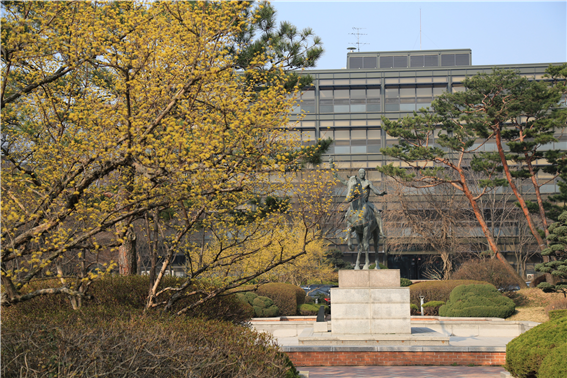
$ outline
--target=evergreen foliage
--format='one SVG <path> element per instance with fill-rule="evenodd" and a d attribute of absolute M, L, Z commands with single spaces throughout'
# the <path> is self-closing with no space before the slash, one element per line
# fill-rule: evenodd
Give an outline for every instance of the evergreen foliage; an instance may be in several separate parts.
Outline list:
<path fill-rule="evenodd" d="M 567 377 L 567 359 L 564 357 L 567 356 L 567 343 L 562 345 L 554 348 L 545 357 L 542 362 L 539 368 L 538 373 L 538 377 L 553 378 L 563 378 Z"/>
<path fill-rule="evenodd" d="M 523 333 L 508 343 L 506 347 L 506 363 L 505 368 L 515 377 L 521 378 L 548 377 L 547 375 L 541 375 L 540 369 L 543 362 L 546 357 L 557 348 L 563 348 L 567 343 L 567 317 L 563 317 L 552 321 L 551 320 L 541 324 Z M 564 360 L 564 348 L 558 352 L 560 356 L 559 359 Z M 549 364 L 559 363 L 561 367 L 561 361 L 548 361 Z M 552 366 L 548 369 L 554 369 Z"/>
<path fill-rule="evenodd" d="M 541 289 L 545 292 L 562 292 L 567 298 L 567 211 L 565 211 L 558 217 L 558 221 L 549 226 L 549 235 L 547 238 L 550 244 L 541 254 L 545 256 L 552 256 L 554 260 L 536 265 L 535 269 L 545 273 L 549 273 L 559 281 L 554 285 L 547 282 L 540 283 L 537 287 Z"/>
<path fill-rule="evenodd" d="M 439 308 L 439 315 L 449 317 L 495 317 L 506 318 L 512 315 L 515 311 L 515 305 L 513 300 L 504 296 L 492 285 L 464 285 L 455 288 L 451 293 L 449 301 L 444 305 Z"/>

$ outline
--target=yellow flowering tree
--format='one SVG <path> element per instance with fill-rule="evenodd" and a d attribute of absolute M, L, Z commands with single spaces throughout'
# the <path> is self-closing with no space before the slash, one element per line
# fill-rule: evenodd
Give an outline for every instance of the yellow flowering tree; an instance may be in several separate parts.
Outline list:
<path fill-rule="evenodd" d="M 74 307 L 78 307 L 94 277 L 113 268 L 113 263 L 97 264 L 98 270 L 91 269 L 100 251 L 109 251 L 132 239 L 131 223 L 149 212 L 168 211 L 175 231 L 163 236 L 168 253 L 151 292 L 149 305 L 156 305 L 157 286 L 174 254 L 186 247 L 186 238 L 197 224 L 222 231 L 217 240 L 233 240 L 235 235 L 255 235 L 284 220 L 279 213 L 250 222 L 238 222 L 234 210 L 246 206 L 255 198 L 286 193 L 293 187 L 289 168 L 306 156 L 285 127 L 298 88 L 286 89 L 287 78 L 277 63 L 263 70 L 273 57 L 259 51 L 243 69 L 234 53 L 235 44 L 242 31 L 261 16 L 250 11 L 248 2 L 212 2 L 2 2 L 2 82 L 1 86 L 2 126 L 2 305 L 11 305 L 40 295 L 64 293 L 71 296 Z M 42 289 L 30 289 L 30 284 L 36 277 L 58 276 L 58 284 Z M 229 264 L 239 259 L 225 244 L 213 261 Z M 258 274 L 294 258 L 290 256 L 259 267 Z M 186 286 L 175 289 L 180 294 L 193 280 L 208 271 L 204 267 L 188 277 Z"/>

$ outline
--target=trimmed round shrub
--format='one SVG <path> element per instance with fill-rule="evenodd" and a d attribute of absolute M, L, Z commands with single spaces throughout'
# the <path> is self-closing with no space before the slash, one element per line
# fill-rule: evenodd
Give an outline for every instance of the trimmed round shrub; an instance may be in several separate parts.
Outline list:
<path fill-rule="evenodd" d="M 275 304 L 274 303 L 270 298 L 263 296 L 257 296 L 254 300 L 252 305 L 264 308 L 272 307 L 271 306 Z"/>
<path fill-rule="evenodd" d="M 412 285 L 412 281 L 409 279 L 402 277 L 400 279 L 400 286 L 403 287 L 407 287 L 411 285 Z"/>
<path fill-rule="evenodd" d="M 512 299 L 503 296 L 493 285 L 464 285 L 456 287 L 451 293 L 449 301 L 444 305 L 439 308 L 439 315 L 446 317 L 493 317 L 506 318 L 512 315 L 515 311 L 515 305 Z"/>
<path fill-rule="evenodd" d="M 429 281 L 416 283 L 409 286 L 410 290 L 410 302 L 418 306 L 419 308 L 420 302 L 419 296 L 421 295 L 425 297 L 425 301 L 439 301 L 448 302 L 450 295 L 454 288 L 462 285 L 479 284 L 488 284 L 487 282 L 466 280 L 438 280 L 436 281 Z"/>
<path fill-rule="evenodd" d="M 548 314 L 550 320 L 555 320 L 567 316 L 567 310 L 551 310 L 553 311 L 549 311 Z"/>
<path fill-rule="evenodd" d="M 489 259 L 473 259 L 465 262 L 451 275 L 451 279 L 462 280 L 474 280 L 487 282 L 493 285 L 498 289 L 502 291 L 508 291 L 513 290 L 518 287 L 520 283 L 517 278 L 511 275 L 506 269 L 503 263 L 497 259 Z"/>
<path fill-rule="evenodd" d="M 424 303 L 423 307 L 424 309 L 424 315 L 433 316 L 438 316 L 439 314 L 439 308 L 446 303 L 442 301 L 429 301 L 431 302 Z"/>
<path fill-rule="evenodd" d="M 567 345 L 567 316 L 559 319 L 543 323 L 523 333 L 508 343 L 506 347 L 506 363 L 505 368 L 515 377 L 522 378 L 549 377 L 539 373 L 540 367 L 547 356 L 556 348 Z"/>
<path fill-rule="evenodd" d="M 283 283 L 269 283 L 260 286 L 256 292 L 258 295 L 270 298 L 279 309 L 282 316 L 292 316 L 297 315 L 297 307 L 304 303 L 305 299 L 305 291 L 299 287 L 294 285 Z"/>
<path fill-rule="evenodd" d="M 262 296 L 255 295 L 245 295 L 239 294 L 240 300 L 246 301 L 252 299 L 252 306 L 255 317 L 275 317 L 279 315 L 279 309 L 270 298 Z M 248 294 L 254 294 L 252 293 L 245 293 Z M 246 304 L 249 302 L 245 302 Z"/>
<path fill-rule="evenodd" d="M 552 349 L 548 354 L 543 360 L 540 366 L 538 373 L 538 377 L 553 378 L 563 378 L 567 377 L 567 359 L 564 357 L 567 356 L 567 342 L 561 346 Z"/>
<path fill-rule="evenodd" d="M 251 305 L 253 305 L 253 303 L 254 299 L 258 297 L 258 295 L 256 293 L 252 292 L 247 292 L 243 294 L 246 301 Z"/>

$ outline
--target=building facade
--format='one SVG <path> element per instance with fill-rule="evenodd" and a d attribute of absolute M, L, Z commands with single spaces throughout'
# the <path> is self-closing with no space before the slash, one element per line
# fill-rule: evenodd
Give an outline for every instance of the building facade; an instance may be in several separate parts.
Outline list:
<path fill-rule="evenodd" d="M 376 187 L 386 191 L 386 181 L 375 167 L 390 163 L 402 164 L 379 153 L 381 148 L 397 144 L 398 140 L 387 135 L 381 127 L 381 117 L 393 120 L 400 119 L 424 107 L 430 107 L 433 100 L 444 92 L 454 93 L 464 91 L 463 82 L 465 78 L 482 72 L 489 73 L 495 68 L 512 69 L 531 80 L 544 80 L 545 69 L 550 65 L 564 63 L 546 63 L 472 66 L 472 53 L 470 49 L 450 50 L 389 51 L 385 52 L 351 52 L 347 54 L 347 65 L 345 69 L 325 70 L 311 70 L 307 72 L 313 79 L 313 86 L 304 89 L 300 102 L 294 111 L 293 120 L 301 119 L 296 126 L 304 143 L 310 143 L 320 138 L 332 138 L 334 141 L 327 156 L 333 156 L 341 176 L 353 175 L 361 168 L 366 169 L 368 177 Z M 410 278 L 423 278 L 423 264 L 434 251 L 414 251 L 401 251 L 387 258 L 389 265 L 402 269 L 402 276 Z M 567 136 L 558 135 L 559 142 L 551 144 L 548 148 L 567 149 Z M 543 193 L 557 193 L 556 181 L 552 181 L 541 188 Z M 387 211 L 388 205 L 375 196 L 370 197 L 377 207 Z M 488 143 L 483 147 L 485 151 L 496 150 L 496 145 Z M 513 252 L 506 245 L 506 238 L 502 238 L 503 251 Z M 337 239 L 337 247 L 346 252 L 345 246 Z M 344 197 L 343 193 L 337 192 L 337 201 Z M 531 261 L 528 265 L 528 274 L 532 269 Z M 514 263 L 514 258 L 508 252 L 510 261 Z"/>

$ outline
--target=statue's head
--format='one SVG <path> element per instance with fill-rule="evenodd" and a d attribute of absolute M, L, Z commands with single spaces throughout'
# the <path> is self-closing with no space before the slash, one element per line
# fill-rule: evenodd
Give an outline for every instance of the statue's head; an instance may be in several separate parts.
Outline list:
<path fill-rule="evenodd" d="M 358 178 L 362 180 L 366 179 L 365 178 L 365 171 L 362 167 L 360 170 L 359 168 L 358 174 Z"/>

